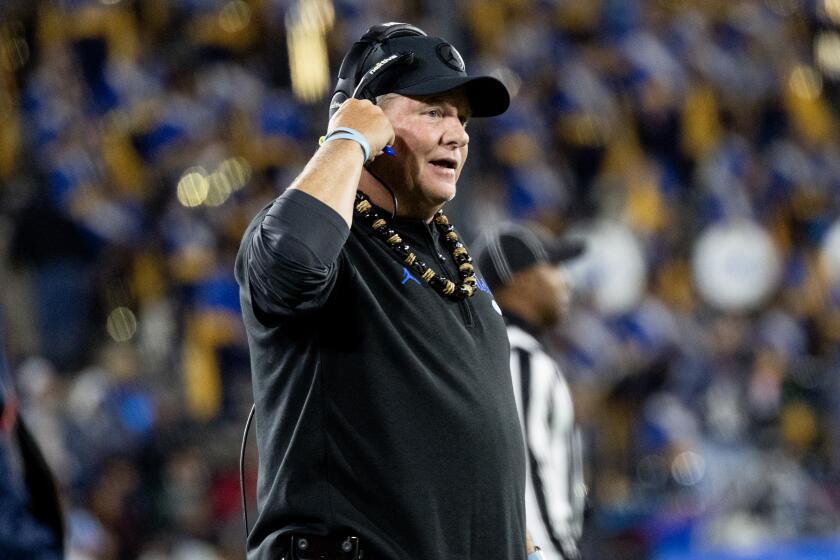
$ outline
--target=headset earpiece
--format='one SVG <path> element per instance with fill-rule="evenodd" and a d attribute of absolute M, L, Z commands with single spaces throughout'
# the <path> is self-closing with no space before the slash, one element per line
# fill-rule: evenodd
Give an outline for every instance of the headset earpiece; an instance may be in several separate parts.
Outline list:
<path fill-rule="evenodd" d="M 329 108 L 330 119 L 335 112 L 336 112 L 343 102 L 347 100 L 350 97 L 343 92 L 339 91 L 334 94 L 331 100 Z"/>

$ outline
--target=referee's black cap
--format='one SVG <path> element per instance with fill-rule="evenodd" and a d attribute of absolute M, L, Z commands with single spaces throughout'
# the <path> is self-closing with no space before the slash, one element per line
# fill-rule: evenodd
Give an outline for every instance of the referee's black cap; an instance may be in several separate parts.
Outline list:
<path fill-rule="evenodd" d="M 512 223 L 505 223 L 487 232 L 477 240 L 472 249 L 479 270 L 491 291 L 508 283 L 515 273 L 541 263 L 556 265 L 573 259 L 583 254 L 586 248 L 584 240 L 578 239 L 551 237 L 533 230 L 523 225 Z"/>

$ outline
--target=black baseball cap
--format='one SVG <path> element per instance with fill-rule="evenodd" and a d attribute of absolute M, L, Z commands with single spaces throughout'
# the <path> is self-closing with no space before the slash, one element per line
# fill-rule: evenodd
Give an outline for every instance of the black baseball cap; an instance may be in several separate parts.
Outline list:
<path fill-rule="evenodd" d="M 408 96 L 438 94 L 464 86 L 473 117 L 487 117 L 502 114 L 510 105 L 510 96 L 506 87 L 500 80 L 490 76 L 468 76 L 463 59 L 455 47 L 443 39 L 426 35 L 418 28 L 404 24 L 382 24 L 372 28 L 365 37 L 370 36 L 376 30 L 398 25 L 410 28 L 413 32 L 379 40 L 358 42 L 348 52 L 339 71 L 339 79 L 331 106 L 331 114 L 346 98 L 350 97 L 358 84 L 367 79 L 370 85 L 363 88 L 362 97 L 373 100 L 378 96 L 388 93 L 395 93 Z M 382 75 L 374 77 L 378 69 L 398 56 L 401 62 L 383 70 Z"/>
<path fill-rule="evenodd" d="M 585 252 L 585 242 L 580 239 L 552 238 L 534 231 L 522 225 L 511 223 L 506 223 L 484 234 L 475 244 L 472 250 L 479 270 L 491 290 L 507 284 L 515 273 L 541 263 L 556 264 L 576 258 Z"/>
<path fill-rule="evenodd" d="M 383 46 L 383 50 L 395 54 L 408 51 L 415 53 L 413 62 L 396 73 L 388 91 L 408 96 L 415 95 L 429 95 L 449 91 L 463 86 L 470 104 L 473 117 L 486 117 L 499 115 L 506 111 L 510 102 L 510 97 L 507 89 L 501 81 L 491 76 L 469 76 L 460 53 L 452 45 L 437 37 L 400 37 L 390 40 Z"/>

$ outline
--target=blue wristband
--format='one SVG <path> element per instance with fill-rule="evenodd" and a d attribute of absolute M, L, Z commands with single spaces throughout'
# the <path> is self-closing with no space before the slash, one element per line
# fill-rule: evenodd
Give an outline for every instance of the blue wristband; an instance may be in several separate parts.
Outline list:
<path fill-rule="evenodd" d="M 370 149 L 369 144 L 364 136 L 355 129 L 347 127 L 338 127 L 321 139 L 320 144 L 322 145 L 332 140 L 339 139 L 345 139 L 352 140 L 358 143 L 362 149 L 363 153 L 363 164 L 368 161 L 370 154 Z"/>
<path fill-rule="evenodd" d="M 544 560 L 544 556 L 539 548 L 536 549 L 536 550 L 527 556 L 527 560 Z"/>

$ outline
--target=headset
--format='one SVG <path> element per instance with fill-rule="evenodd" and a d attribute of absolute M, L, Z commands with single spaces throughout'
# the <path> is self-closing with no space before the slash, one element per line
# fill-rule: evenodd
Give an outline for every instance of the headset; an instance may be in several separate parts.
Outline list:
<path fill-rule="evenodd" d="M 375 104 L 377 95 L 371 86 L 376 81 L 382 81 L 384 76 L 393 75 L 389 70 L 398 66 L 414 64 L 414 52 L 406 51 L 386 56 L 382 47 L 388 41 L 397 37 L 428 36 L 420 28 L 406 23 L 390 22 L 372 26 L 351 48 L 343 59 L 339 70 L 337 83 L 329 107 L 329 118 L 333 116 L 343 102 L 350 98 L 367 99 Z M 248 519 L 245 486 L 245 458 L 247 439 L 255 412 L 255 404 L 253 404 L 246 421 L 241 444 L 239 467 L 241 497 L 246 540 L 250 533 Z M 397 213 L 397 199 L 393 190 L 366 165 L 366 169 L 388 190 L 391 195 L 394 207 L 393 215 Z"/>
<path fill-rule="evenodd" d="M 339 70 L 337 83 L 329 107 L 329 118 L 333 116 L 343 102 L 350 98 L 367 99 L 375 103 L 376 94 L 371 86 L 373 82 L 391 74 L 388 70 L 398 65 L 411 65 L 414 61 L 414 52 L 406 51 L 386 56 L 382 46 L 390 40 L 398 37 L 427 36 L 420 28 L 406 23 L 390 22 L 372 26 L 351 48 L 343 59 Z"/>

